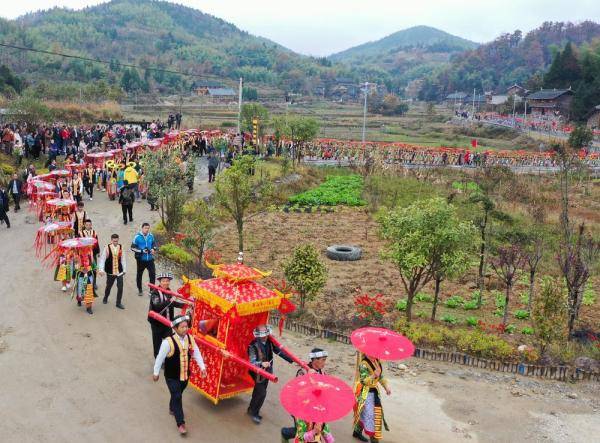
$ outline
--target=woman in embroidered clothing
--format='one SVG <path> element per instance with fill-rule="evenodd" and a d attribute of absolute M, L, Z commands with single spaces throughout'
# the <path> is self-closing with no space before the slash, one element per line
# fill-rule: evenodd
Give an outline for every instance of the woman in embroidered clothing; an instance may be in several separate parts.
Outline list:
<path fill-rule="evenodd" d="M 382 437 L 382 428 L 389 430 L 384 417 L 379 388 L 379 384 L 383 387 L 387 395 L 392 394 L 387 381 L 383 374 L 383 368 L 379 359 L 374 358 L 359 353 L 355 383 L 356 404 L 354 410 L 354 428 L 353 437 L 361 441 L 375 443 L 380 441 Z M 363 431 L 368 437 L 363 436 Z"/>

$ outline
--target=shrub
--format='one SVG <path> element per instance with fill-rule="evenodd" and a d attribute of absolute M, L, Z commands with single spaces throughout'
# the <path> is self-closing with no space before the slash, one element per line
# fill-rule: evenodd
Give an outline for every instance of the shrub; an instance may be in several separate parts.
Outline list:
<path fill-rule="evenodd" d="M 180 264 L 185 265 L 192 263 L 194 259 L 192 255 L 180 247 L 173 243 L 169 243 L 162 245 L 159 249 L 160 254 L 168 259 Z"/>
<path fill-rule="evenodd" d="M 428 323 L 406 323 L 406 321 L 402 320 L 397 323 L 396 327 L 398 331 L 406 336 L 414 343 L 419 346 L 434 348 L 444 347 L 450 350 L 458 350 L 477 357 L 486 358 L 494 358 L 502 360 L 512 360 L 515 354 L 515 350 L 511 344 L 499 337 L 484 332 L 479 330 L 459 329 L 451 329 L 445 326 Z"/>
<path fill-rule="evenodd" d="M 314 299 L 325 285 L 327 280 L 327 269 L 320 259 L 319 253 L 313 245 L 309 244 L 304 244 L 296 247 L 293 252 L 292 256 L 287 259 L 283 264 L 283 268 L 284 274 L 287 280 L 298 293 L 300 297 L 300 307 L 305 308 L 305 302 Z"/>
<path fill-rule="evenodd" d="M 469 300 L 471 301 L 466 301 L 463 305 L 463 309 L 466 310 L 474 310 L 478 309 L 477 304 L 477 300 Z"/>
<path fill-rule="evenodd" d="M 423 311 L 418 311 L 420 312 L 416 312 L 418 313 L 416 314 L 418 318 L 427 318 L 428 316 L 428 314 L 427 313 Z"/>
<path fill-rule="evenodd" d="M 474 290 L 471 294 L 470 301 L 478 301 L 480 296 L 480 292 L 477 288 L 477 290 Z M 481 299 L 482 305 L 485 304 L 485 297 L 482 297 L 482 301 Z"/>
<path fill-rule="evenodd" d="M 510 359 L 514 356 L 515 350 L 508 342 L 494 335 L 486 334 L 480 331 L 474 330 L 476 331 L 467 331 L 458 337 L 457 345 L 458 349 L 471 355 L 484 358 L 496 358 L 502 360 Z"/>
<path fill-rule="evenodd" d="M 441 320 L 447 323 L 452 324 L 456 324 L 458 321 L 458 319 L 454 316 L 450 314 L 445 314 L 445 315 L 441 317 Z"/>
<path fill-rule="evenodd" d="M 596 300 L 596 294 L 592 286 L 592 282 L 588 281 L 583 293 L 582 304 L 586 306 L 593 306 Z"/>
<path fill-rule="evenodd" d="M 520 300 L 521 304 L 526 305 L 530 304 L 529 303 L 529 293 L 527 292 L 522 292 L 520 295 Z"/>
<path fill-rule="evenodd" d="M 495 290 L 491 292 L 495 299 L 495 304 L 497 309 L 502 310 L 504 309 L 506 301 L 505 299 L 505 295 L 500 292 L 500 291 Z"/>
<path fill-rule="evenodd" d="M 521 333 L 525 335 L 533 335 L 534 331 L 535 330 L 531 327 L 526 326 L 521 329 Z"/>
<path fill-rule="evenodd" d="M 549 346 L 555 344 L 562 345 L 567 336 L 567 327 L 566 329 L 568 315 L 567 308 L 567 295 L 562 281 L 557 279 L 545 278 L 542 282 L 540 294 L 533 299 L 532 322 L 540 351 L 543 354 Z"/>
<path fill-rule="evenodd" d="M 384 299 L 384 295 L 380 293 L 372 296 L 366 293 L 364 294 L 358 294 L 355 296 L 354 303 L 359 318 L 366 320 L 370 324 L 374 322 L 381 322 L 383 316 L 388 309 L 388 301 Z"/>
<path fill-rule="evenodd" d="M 464 299 L 460 296 L 454 295 L 447 299 L 445 303 L 445 306 L 449 308 L 454 309 L 458 307 L 464 303 Z"/>
<path fill-rule="evenodd" d="M 472 191 L 470 192 L 480 191 L 480 187 L 474 182 L 467 182 L 465 183 L 456 181 L 452 183 L 452 188 L 455 189 L 465 191 Z"/>
<path fill-rule="evenodd" d="M 428 294 L 419 292 L 420 293 L 416 294 L 414 300 L 418 302 L 433 303 L 433 296 L 432 296 Z"/>
<path fill-rule="evenodd" d="M 478 321 L 477 317 L 471 316 L 470 316 L 465 319 L 465 323 L 469 326 L 473 327 L 477 326 L 478 322 Z"/>
<path fill-rule="evenodd" d="M 518 319 L 528 319 L 530 314 L 529 313 L 527 310 L 524 310 L 520 309 L 514 312 L 514 316 Z"/>
<path fill-rule="evenodd" d="M 507 325 L 505 328 L 505 332 L 509 334 L 513 334 L 516 330 L 516 326 L 514 325 Z"/>
<path fill-rule="evenodd" d="M 395 307 L 396 307 L 397 310 L 402 311 L 406 311 L 407 305 L 407 299 L 399 299 L 396 303 Z"/>

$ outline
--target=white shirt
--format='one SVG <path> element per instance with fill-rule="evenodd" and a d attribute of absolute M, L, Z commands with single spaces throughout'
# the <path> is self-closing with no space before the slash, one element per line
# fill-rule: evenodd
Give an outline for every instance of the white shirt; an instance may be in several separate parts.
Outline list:
<path fill-rule="evenodd" d="M 105 264 L 106 260 L 108 257 L 109 253 L 108 248 L 109 250 L 109 246 L 108 245 L 103 248 L 103 249 L 98 262 L 98 270 L 104 271 Z M 121 257 L 121 261 L 123 272 L 116 275 L 121 275 L 125 274 L 127 269 L 126 264 L 126 254 L 122 254 Z M 113 259 L 117 259 L 118 261 L 118 257 L 113 257 Z M 108 273 L 106 274 L 110 274 L 112 273 Z"/>
<path fill-rule="evenodd" d="M 166 339 L 163 339 L 160 349 L 155 361 L 153 374 L 158 377 L 161 368 L 169 352 L 170 348 L 169 344 Z M 194 346 L 193 357 L 196 362 L 203 372 L 206 368 L 202 356 L 199 350 L 197 345 Z M 185 337 L 182 337 L 177 334 L 175 335 L 179 340 L 183 348 L 185 342 Z"/>

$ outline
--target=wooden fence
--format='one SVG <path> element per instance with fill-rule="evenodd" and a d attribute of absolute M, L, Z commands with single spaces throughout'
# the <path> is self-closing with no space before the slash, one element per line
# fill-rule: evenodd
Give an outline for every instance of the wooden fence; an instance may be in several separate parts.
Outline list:
<path fill-rule="evenodd" d="M 554 366 L 509 362 L 505 362 L 498 360 L 480 358 L 459 352 L 433 350 L 416 348 L 414 357 L 423 359 L 457 364 L 525 376 L 564 381 L 573 381 L 582 380 L 600 382 L 600 372 L 593 372 L 569 366 Z M 342 333 L 309 325 L 287 319 L 284 323 L 284 329 L 302 334 L 347 344 L 351 344 L 350 337 Z M 277 314 L 271 314 L 269 320 L 273 326 L 277 326 L 281 317 Z"/>

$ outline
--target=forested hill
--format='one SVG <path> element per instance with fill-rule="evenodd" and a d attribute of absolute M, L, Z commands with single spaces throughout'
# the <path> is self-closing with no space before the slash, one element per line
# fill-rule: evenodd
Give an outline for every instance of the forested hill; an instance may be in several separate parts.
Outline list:
<path fill-rule="evenodd" d="M 503 92 L 507 87 L 515 83 L 525 84 L 530 90 L 537 89 L 543 85 L 543 76 L 557 53 L 569 42 L 585 50 L 594 45 L 594 41 L 600 38 L 600 24 L 588 21 L 577 24 L 558 22 L 548 22 L 524 35 L 519 29 L 511 34 L 504 34 L 490 43 L 484 44 L 473 50 L 457 54 L 448 66 L 427 77 L 420 94 L 420 98 L 430 100 L 438 99 L 453 91 L 470 91 L 474 90 Z"/>
<path fill-rule="evenodd" d="M 376 41 L 365 43 L 348 49 L 332 55 L 328 58 L 335 61 L 349 61 L 361 58 L 381 57 L 392 54 L 403 50 L 418 49 L 422 49 L 431 52 L 458 52 L 475 48 L 479 45 L 474 42 L 455 36 L 441 30 L 427 26 L 416 26 L 403 30 L 399 31 Z"/>
<path fill-rule="evenodd" d="M 219 78 L 235 79 L 241 76 L 250 82 L 257 82 L 278 86 L 283 89 L 303 91 L 309 88 L 311 80 L 326 76 L 344 75 L 349 72 L 332 71 L 330 62 L 299 55 L 269 40 L 251 35 L 220 19 L 191 8 L 164 1 L 140 0 L 114 0 L 107 3 L 77 11 L 60 8 L 29 14 L 12 21 L 0 20 L 0 41 L 15 45 L 141 65 L 159 66 L 169 69 L 209 75 Z M 95 80 L 105 80 L 110 84 L 122 85 L 128 91 L 136 90 L 161 92 L 188 89 L 194 79 L 173 74 L 149 71 L 129 72 L 123 84 L 124 70 L 115 63 L 107 65 L 2 48 L 4 62 L 31 83 L 50 80 L 89 82 Z"/>
<path fill-rule="evenodd" d="M 416 26 L 395 33 L 376 41 L 363 44 L 329 56 L 330 60 L 351 66 L 356 75 L 367 80 L 385 84 L 391 90 L 395 92 L 401 92 L 411 81 L 420 79 L 432 72 L 440 69 L 448 63 L 453 55 L 477 47 L 476 43 L 450 34 L 438 29 L 426 26 Z"/>

